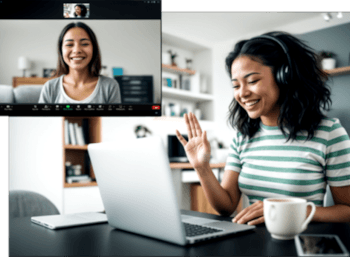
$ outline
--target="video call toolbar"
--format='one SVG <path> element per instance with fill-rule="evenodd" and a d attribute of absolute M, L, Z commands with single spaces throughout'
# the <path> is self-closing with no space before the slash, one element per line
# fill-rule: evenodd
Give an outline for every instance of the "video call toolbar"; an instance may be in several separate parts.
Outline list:
<path fill-rule="evenodd" d="M 0 111 L 4 116 L 7 113 L 12 116 L 102 116 L 100 115 L 107 116 L 161 116 L 161 105 L 131 105 L 115 104 L 117 105 L 83 104 L 75 105 L 69 104 L 64 104 L 48 105 L 44 104 L 26 105 L 22 105 L 0 104 Z"/>

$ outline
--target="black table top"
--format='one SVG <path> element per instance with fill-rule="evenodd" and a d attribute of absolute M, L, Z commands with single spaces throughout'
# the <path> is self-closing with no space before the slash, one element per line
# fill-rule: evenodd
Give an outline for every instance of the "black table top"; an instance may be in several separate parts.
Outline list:
<path fill-rule="evenodd" d="M 57 230 L 51 230 L 35 224 L 30 221 L 30 217 L 11 219 L 9 225 L 9 250 L 10 256 L 161 256 L 208 256 L 212 255 L 217 256 L 223 255 L 228 256 L 297 256 L 294 240 L 282 241 L 275 240 L 271 237 L 264 224 L 259 225 L 253 230 L 235 234 L 189 246 L 180 246 L 116 229 L 108 225 L 107 223 L 69 228 Z M 308 229 L 302 234 L 335 234 L 339 236 L 346 248 L 350 251 L 350 223 L 317 223 L 313 222 L 308 225 Z M 231 218 L 196 212 L 182 210 L 181 213 L 207 218 L 211 218 L 219 220 L 231 220 Z"/>

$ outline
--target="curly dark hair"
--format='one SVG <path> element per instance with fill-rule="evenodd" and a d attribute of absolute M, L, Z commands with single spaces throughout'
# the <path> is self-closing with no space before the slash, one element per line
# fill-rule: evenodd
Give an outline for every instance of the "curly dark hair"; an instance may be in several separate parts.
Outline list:
<path fill-rule="evenodd" d="M 87 13 L 87 9 L 85 5 L 81 4 L 76 4 L 74 8 L 78 6 L 79 7 L 81 8 L 81 16 L 84 17 L 85 17 Z M 79 16 L 75 13 L 77 12 L 74 12 L 74 16 L 76 17 Z"/>
<path fill-rule="evenodd" d="M 62 53 L 62 49 L 63 39 L 65 35 L 69 29 L 77 27 L 81 28 L 85 30 L 89 36 L 93 47 L 93 55 L 91 60 L 89 64 L 89 71 L 91 75 L 95 76 L 99 76 L 101 68 L 101 56 L 97 39 L 94 33 L 90 27 L 84 23 L 80 22 L 76 22 L 78 23 L 70 23 L 64 27 L 60 34 L 58 42 L 58 59 L 57 70 L 55 76 L 59 76 L 63 74 L 68 74 L 69 70 L 68 66 L 64 61 Z"/>
<path fill-rule="evenodd" d="M 279 98 L 277 103 L 280 107 L 280 113 L 278 119 L 278 125 L 284 135 L 287 136 L 286 129 L 289 131 L 287 141 L 296 139 L 298 132 L 307 131 L 307 140 L 312 139 L 322 119 L 326 117 L 322 112 L 329 110 L 332 102 L 330 97 L 331 93 L 329 87 L 326 83 L 328 75 L 320 69 L 315 51 L 299 39 L 286 32 L 275 31 L 264 34 L 275 38 L 282 42 L 287 47 L 292 67 L 290 67 L 292 76 L 288 81 L 288 85 L 281 85 L 276 81 L 279 88 L 280 93 Z M 233 51 L 229 53 L 226 59 L 226 69 L 232 78 L 231 67 L 234 60 L 239 57 L 246 56 L 253 60 L 271 68 L 275 79 L 276 80 L 276 72 L 282 65 L 287 63 L 287 57 L 282 48 L 279 44 L 270 39 L 260 38 L 256 39 L 239 41 L 235 46 Z M 250 119 L 247 113 L 234 98 L 229 107 L 229 114 L 228 121 L 231 126 L 238 129 L 244 137 L 253 137 L 260 127 L 260 118 L 254 119 Z"/>

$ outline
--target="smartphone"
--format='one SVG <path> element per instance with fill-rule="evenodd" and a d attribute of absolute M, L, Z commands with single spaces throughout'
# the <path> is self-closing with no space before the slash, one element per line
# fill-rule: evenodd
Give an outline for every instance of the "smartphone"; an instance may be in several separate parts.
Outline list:
<path fill-rule="evenodd" d="M 337 235 L 325 234 L 303 234 L 295 236 L 295 243 L 298 255 L 299 256 L 347 256 L 349 257 L 349 253 Z"/>

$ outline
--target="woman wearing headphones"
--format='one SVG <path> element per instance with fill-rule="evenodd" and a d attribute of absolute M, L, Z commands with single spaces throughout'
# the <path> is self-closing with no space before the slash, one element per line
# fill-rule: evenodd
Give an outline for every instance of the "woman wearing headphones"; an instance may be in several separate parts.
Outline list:
<path fill-rule="evenodd" d="M 199 176 L 202 187 L 208 200 L 215 210 L 223 215 L 230 215 L 235 211 L 242 193 L 248 196 L 250 205 L 235 216 L 233 221 L 241 224 L 256 225 L 264 222 L 263 209 L 263 199 L 269 197 L 300 197 L 312 202 L 317 206 L 313 221 L 326 222 L 350 222 L 350 139 L 337 118 L 327 118 L 324 114 L 331 104 L 330 91 L 325 83 L 326 75 L 318 68 L 316 56 L 312 50 L 297 38 L 289 34 L 281 32 L 271 32 L 254 38 L 238 42 L 226 58 L 226 67 L 232 80 L 234 96 L 229 108 L 229 122 L 235 130 L 226 164 L 224 176 L 221 185 L 214 176 L 209 166 L 210 152 L 210 145 L 195 116 L 191 113 L 185 116 L 189 138 L 188 142 L 176 131 L 178 138 L 184 147 L 188 158 Z M 323 200 L 327 183 L 330 186 L 335 205 L 330 207 L 323 207 Z"/>
<path fill-rule="evenodd" d="M 74 9 L 75 9 L 74 16 L 77 18 L 83 18 L 85 17 L 87 13 L 87 9 L 85 5 L 81 4 L 77 4 Z"/>

